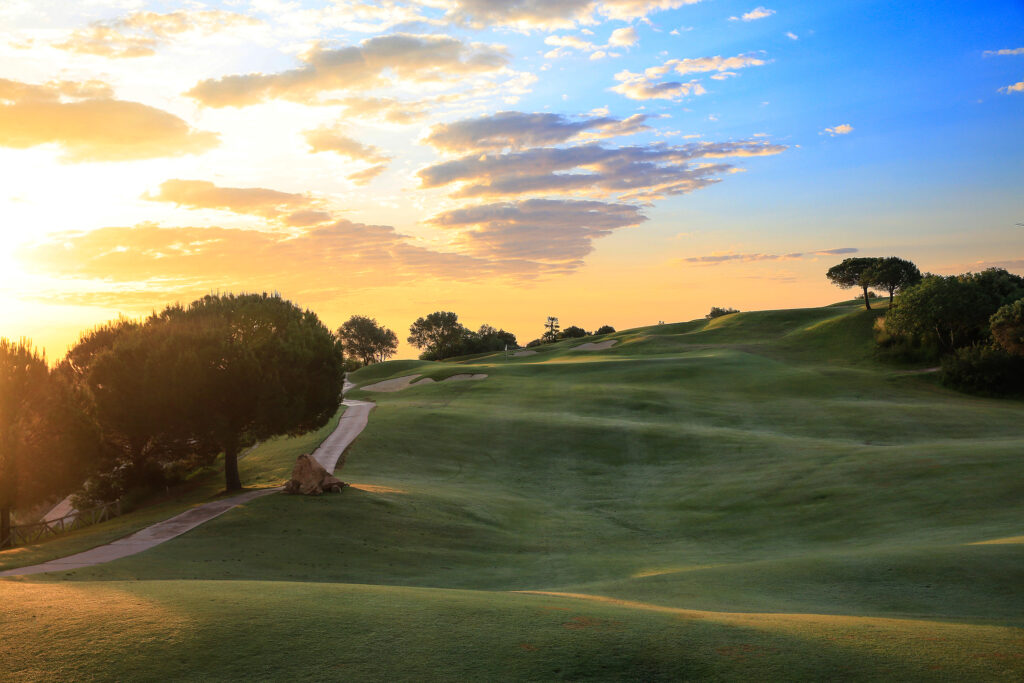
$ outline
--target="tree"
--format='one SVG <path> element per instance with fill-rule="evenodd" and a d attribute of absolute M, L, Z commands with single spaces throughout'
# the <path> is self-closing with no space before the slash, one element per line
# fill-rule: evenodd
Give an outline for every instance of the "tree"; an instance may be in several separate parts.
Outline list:
<path fill-rule="evenodd" d="M 341 340 L 346 356 L 359 358 L 365 366 L 384 361 L 393 356 L 397 350 L 398 340 L 394 332 L 388 328 L 378 325 L 375 319 L 358 315 L 353 315 L 337 330 L 336 335 Z"/>
<path fill-rule="evenodd" d="M 704 315 L 706 319 L 712 319 L 739 312 L 737 309 L 729 308 L 725 308 L 713 306 L 708 314 Z"/>
<path fill-rule="evenodd" d="M 990 327 L 992 335 L 997 344 L 1008 353 L 1018 356 L 1024 356 L 1024 297 L 999 308 L 990 318 Z"/>
<path fill-rule="evenodd" d="M 928 275 L 921 282 L 901 292 L 896 307 L 886 315 L 885 330 L 891 334 L 934 344 L 945 354 L 978 342 L 984 342 L 990 334 L 989 322 L 991 317 L 1004 305 L 1024 296 L 1024 279 L 1001 269 L 989 269 L 980 273 L 969 273 L 957 276 Z"/>
<path fill-rule="evenodd" d="M 341 344 L 315 314 L 277 296 L 264 294 L 208 295 L 185 308 L 169 307 L 146 323 L 156 326 L 163 320 L 180 327 L 182 337 L 189 337 L 190 345 L 180 350 L 178 391 L 191 399 L 184 418 L 195 440 L 215 446 L 224 453 L 226 490 L 241 490 L 237 456 L 244 444 L 278 435 L 298 435 L 323 427 L 336 412 L 341 399 L 344 371 Z"/>
<path fill-rule="evenodd" d="M 546 331 L 541 337 L 547 342 L 553 342 L 557 340 L 559 331 L 559 321 L 557 317 L 549 316 L 545 324 Z"/>
<path fill-rule="evenodd" d="M 11 512 L 19 500 L 19 484 L 32 457 L 36 454 L 33 441 L 43 432 L 44 401 L 49 377 L 49 370 L 44 357 L 36 352 L 26 340 L 16 344 L 0 337 L 0 548 L 8 544 L 11 531 Z"/>
<path fill-rule="evenodd" d="M 603 325 L 594 332 L 595 335 L 600 335 L 613 333 L 616 331 L 614 327 L 610 325 Z"/>
<path fill-rule="evenodd" d="M 911 262 L 891 255 L 890 257 L 876 259 L 875 265 L 870 267 L 866 276 L 870 281 L 871 286 L 883 287 L 889 293 L 890 307 L 894 301 L 894 295 L 897 291 L 901 291 L 921 281 L 922 276 L 917 266 Z"/>
<path fill-rule="evenodd" d="M 439 311 L 417 319 L 410 327 L 410 335 L 407 341 L 418 348 L 423 349 L 439 360 L 454 355 L 466 331 L 464 327 L 459 323 L 457 313 Z"/>
<path fill-rule="evenodd" d="M 576 326 L 569 326 L 563 330 L 559 336 L 559 338 L 565 339 L 570 338 L 577 338 L 589 336 L 589 333 L 583 328 Z"/>
<path fill-rule="evenodd" d="M 834 266 L 827 271 L 826 276 L 832 283 L 843 288 L 849 288 L 857 286 L 862 287 L 865 306 L 869 311 L 871 308 L 867 289 L 874 284 L 873 275 L 873 269 L 881 259 L 866 257 L 845 258 L 841 263 Z"/>

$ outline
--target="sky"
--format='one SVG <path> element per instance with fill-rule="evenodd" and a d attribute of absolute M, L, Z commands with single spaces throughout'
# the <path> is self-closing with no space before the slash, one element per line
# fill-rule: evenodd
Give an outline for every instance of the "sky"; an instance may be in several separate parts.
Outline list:
<path fill-rule="evenodd" d="M 405 340 L 410 322 L 435 310 L 453 310 L 470 329 L 487 323 L 514 332 L 522 344 L 541 335 L 547 316 L 591 330 L 608 323 L 618 329 L 698 318 L 714 306 L 751 310 L 825 305 L 856 294 L 830 285 L 823 272 L 847 256 L 902 256 L 933 273 L 950 274 L 999 267 L 1024 274 L 1024 1 L 957 2 L 665 0 L 227 0 L 223 2 L 119 0 L 3 0 L 0 11 L 0 337 L 29 338 L 55 361 L 84 330 L 122 315 L 136 317 L 213 292 L 275 292 L 315 312 L 333 329 L 354 314 L 374 317 L 402 339 L 398 357 L 416 357 Z"/>

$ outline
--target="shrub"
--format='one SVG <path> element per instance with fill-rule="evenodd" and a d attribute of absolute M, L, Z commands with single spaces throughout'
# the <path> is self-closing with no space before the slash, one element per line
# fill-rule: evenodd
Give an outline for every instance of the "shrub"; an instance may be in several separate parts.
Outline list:
<path fill-rule="evenodd" d="M 955 389 L 976 394 L 1000 396 L 1017 395 L 1024 395 L 1024 357 L 1011 355 L 1002 349 L 986 345 L 974 345 L 959 349 L 943 359 L 941 378 L 943 384 Z"/>
<path fill-rule="evenodd" d="M 616 331 L 614 327 L 610 325 L 603 325 L 594 332 L 595 335 L 610 334 Z"/>
<path fill-rule="evenodd" d="M 713 306 L 708 314 L 704 315 L 706 319 L 712 319 L 739 312 L 739 310 L 731 308 L 725 308 Z"/>

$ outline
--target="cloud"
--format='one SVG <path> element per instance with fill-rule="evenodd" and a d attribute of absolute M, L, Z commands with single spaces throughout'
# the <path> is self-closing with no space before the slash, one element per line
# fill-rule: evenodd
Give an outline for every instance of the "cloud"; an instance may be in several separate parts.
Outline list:
<path fill-rule="evenodd" d="M 794 41 L 799 40 L 799 39 L 798 35 L 792 32 L 787 32 L 785 35 L 789 38 Z"/>
<path fill-rule="evenodd" d="M 848 248 L 839 248 L 810 252 L 814 255 L 837 255 L 857 253 L 860 249 L 846 247 Z"/>
<path fill-rule="evenodd" d="M 55 143 L 62 151 L 62 160 L 70 162 L 105 161 L 127 161 L 201 153 L 219 145 L 219 138 L 215 133 L 193 130 L 185 121 L 168 112 L 136 102 L 113 99 L 113 90 L 104 83 L 95 81 L 77 82 L 61 81 L 37 85 L 0 78 L 0 146 L 21 149 Z"/>
<path fill-rule="evenodd" d="M 651 79 L 641 74 L 634 73 L 627 70 L 616 74 L 615 79 L 621 82 L 609 89 L 630 99 L 637 100 L 662 99 L 675 100 L 691 95 L 702 95 L 707 92 L 698 80 L 692 80 L 686 83 L 680 82 L 655 82 Z"/>
<path fill-rule="evenodd" d="M 54 48 L 82 54 L 96 55 L 112 58 L 133 58 L 153 55 L 158 47 L 164 44 L 173 36 L 192 32 L 207 35 L 232 27 L 258 25 L 263 23 L 253 17 L 221 10 L 180 10 L 165 14 L 150 12 L 135 12 L 115 21 L 94 23 L 87 28 L 75 30 L 64 41 L 53 43 Z"/>
<path fill-rule="evenodd" d="M 303 134 L 313 153 L 328 151 L 353 159 L 378 164 L 388 161 L 392 158 L 385 154 L 377 147 L 361 143 L 352 138 L 341 134 L 345 124 L 339 122 L 334 127 L 326 127 L 305 131 Z"/>
<path fill-rule="evenodd" d="M 603 116 L 575 121 L 558 114 L 507 111 L 452 123 L 435 125 L 423 141 L 441 151 L 459 153 L 501 150 L 553 145 L 579 138 L 603 138 L 631 134 L 649 130 L 645 123 L 646 115 L 634 115 L 624 120 Z"/>
<path fill-rule="evenodd" d="M 626 201 L 638 200 L 647 201 L 669 195 L 684 194 L 719 181 L 717 176 L 738 170 L 730 164 L 716 164 L 698 160 L 710 158 L 760 156 L 780 153 L 785 147 L 758 140 L 716 143 L 693 143 L 681 146 L 656 145 L 609 148 L 593 143 L 567 148 L 540 148 L 506 154 L 471 155 L 427 167 L 419 171 L 422 187 L 429 188 L 458 185 L 453 197 L 510 196 L 533 193 L 570 193 L 601 197 L 615 195 Z"/>
<path fill-rule="evenodd" d="M 346 177 L 357 185 L 366 185 L 387 169 L 388 164 L 381 163 L 353 173 Z"/>
<path fill-rule="evenodd" d="M 644 18 L 650 14 L 697 3 L 702 0 L 448 0 L 437 3 L 448 8 L 447 17 L 458 23 L 481 29 L 496 26 L 512 27 L 522 30 L 550 30 L 572 28 L 578 25 L 597 23 L 599 17 L 606 19 L 628 21 Z"/>
<path fill-rule="evenodd" d="M 1024 81 L 1021 81 L 1014 84 L 999 88 L 999 92 L 1006 94 L 1010 94 L 1016 92 L 1024 92 Z"/>
<path fill-rule="evenodd" d="M 1021 48 L 990 50 L 983 52 L 983 57 L 1000 56 L 1015 56 L 1024 55 L 1024 47 Z"/>
<path fill-rule="evenodd" d="M 521 259 L 547 264 L 575 268 L 582 264 L 582 259 L 593 250 L 592 240 L 611 234 L 616 229 L 635 226 L 647 220 L 638 206 L 594 201 L 578 201 L 559 199 L 531 199 L 526 201 L 480 205 L 446 212 L 433 217 L 430 222 L 440 228 L 459 230 L 458 245 L 467 253 L 490 259 Z"/>
<path fill-rule="evenodd" d="M 248 188 L 220 187 L 209 181 L 197 180 L 171 179 L 161 184 L 157 193 L 144 193 L 143 199 L 160 202 L 169 202 L 192 209 L 208 209 L 228 211 L 237 214 L 258 216 L 270 220 L 282 219 L 287 225 L 300 226 L 324 222 L 332 217 L 320 209 L 321 202 L 307 194 L 289 193 L 266 188 L 254 187 Z"/>
<path fill-rule="evenodd" d="M 614 29 L 608 41 L 608 46 L 619 47 L 629 47 L 635 45 L 638 41 L 638 35 L 634 27 L 630 27 Z"/>
<path fill-rule="evenodd" d="M 860 250 L 853 248 L 839 248 L 833 249 L 816 251 L 807 253 L 797 252 L 782 254 L 750 253 L 740 253 L 730 252 L 676 259 L 676 262 L 710 266 L 715 266 L 735 262 L 744 263 L 766 261 L 781 261 L 798 260 L 809 256 L 822 255 L 832 255 L 856 253 Z"/>
<path fill-rule="evenodd" d="M 841 124 L 834 127 L 827 128 L 819 134 L 827 134 L 833 137 L 837 135 L 845 135 L 850 133 L 855 129 L 849 124 Z"/>
<path fill-rule="evenodd" d="M 767 62 L 757 53 L 747 53 L 729 57 L 718 56 L 669 60 L 661 65 L 647 68 L 642 74 L 625 71 L 616 74 L 615 79 L 620 83 L 610 89 L 634 100 L 663 99 L 675 100 L 688 95 L 701 95 L 707 93 L 698 80 L 692 80 L 688 82 L 659 81 L 671 72 L 683 75 L 698 73 L 719 72 L 711 78 L 721 80 L 735 74 L 734 70 L 763 65 Z"/>
<path fill-rule="evenodd" d="M 303 65 L 295 69 L 270 74 L 256 73 L 233 75 L 202 81 L 186 94 L 209 107 L 242 107 L 273 99 L 282 99 L 309 104 L 325 104 L 320 99 L 321 93 L 359 89 L 363 90 L 389 84 L 393 81 L 430 82 L 459 79 L 468 75 L 501 71 L 510 61 L 504 48 L 474 43 L 470 45 L 446 35 L 416 35 L 399 33 L 366 39 L 358 45 L 332 49 L 318 43 L 301 57 Z"/>
<path fill-rule="evenodd" d="M 439 98 L 415 101 L 401 101 L 389 98 L 348 97 L 328 103 L 344 106 L 346 117 L 372 121 L 384 120 L 392 123 L 408 125 L 422 119 L 427 115 L 429 105 L 436 102 Z"/>
<path fill-rule="evenodd" d="M 27 270 L 63 280 L 60 289 L 38 293 L 49 302 L 123 307 L 134 301 L 142 310 L 173 300 L 188 300 L 213 290 L 251 291 L 284 290 L 308 300 L 313 298 L 332 299 L 346 292 L 434 280 L 468 282 L 501 277 L 514 282 L 570 272 L 577 264 L 548 263 L 522 258 L 483 258 L 466 253 L 439 251 L 423 247 L 388 226 L 339 220 L 294 233 L 207 227 L 160 227 L 149 223 L 130 227 L 108 227 L 86 232 L 52 233 L 40 242 L 19 247 L 16 256 Z"/>
<path fill-rule="evenodd" d="M 768 9 L 762 6 L 760 6 L 744 14 L 740 17 L 735 16 L 729 17 L 730 21 L 736 21 L 741 20 L 747 22 L 765 18 L 775 14 L 776 10 Z"/>

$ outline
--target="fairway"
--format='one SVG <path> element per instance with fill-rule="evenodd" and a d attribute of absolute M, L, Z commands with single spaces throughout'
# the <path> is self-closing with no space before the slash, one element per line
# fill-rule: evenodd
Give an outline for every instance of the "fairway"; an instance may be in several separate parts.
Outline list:
<path fill-rule="evenodd" d="M 111 563 L 63 573 L 0 580 L 0 660 L 12 680 L 400 679 L 405 680 L 1021 680 L 1024 666 L 1024 402 L 971 397 L 941 388 L 933 375 L 873 358 L 872 312 L 854 303 L 820 308 L 754 312 L 562 341 L 521 356 L 487 355 L 456 362 L 395 361 L 373 365 L 349 376 L 357 388 L 419 374 L 396 391 L 352 391 L 348 397 L 376 403 L 367 427 L 339 462 L 338 477 L 354 486 L 335 496 L 262 496 L 158 547 Z M 243 481 L 264 486 L 282 482 L 295 458 L 327 437 L 329 427 L 315 435 L 269 442 L 242 461 Z M 36 548 L 0 553 L 4 569 L 79 550 L 109 540 L 101 526 Z M 475 381 L 442 381 L 458 375 L 474 375 Z"/>

